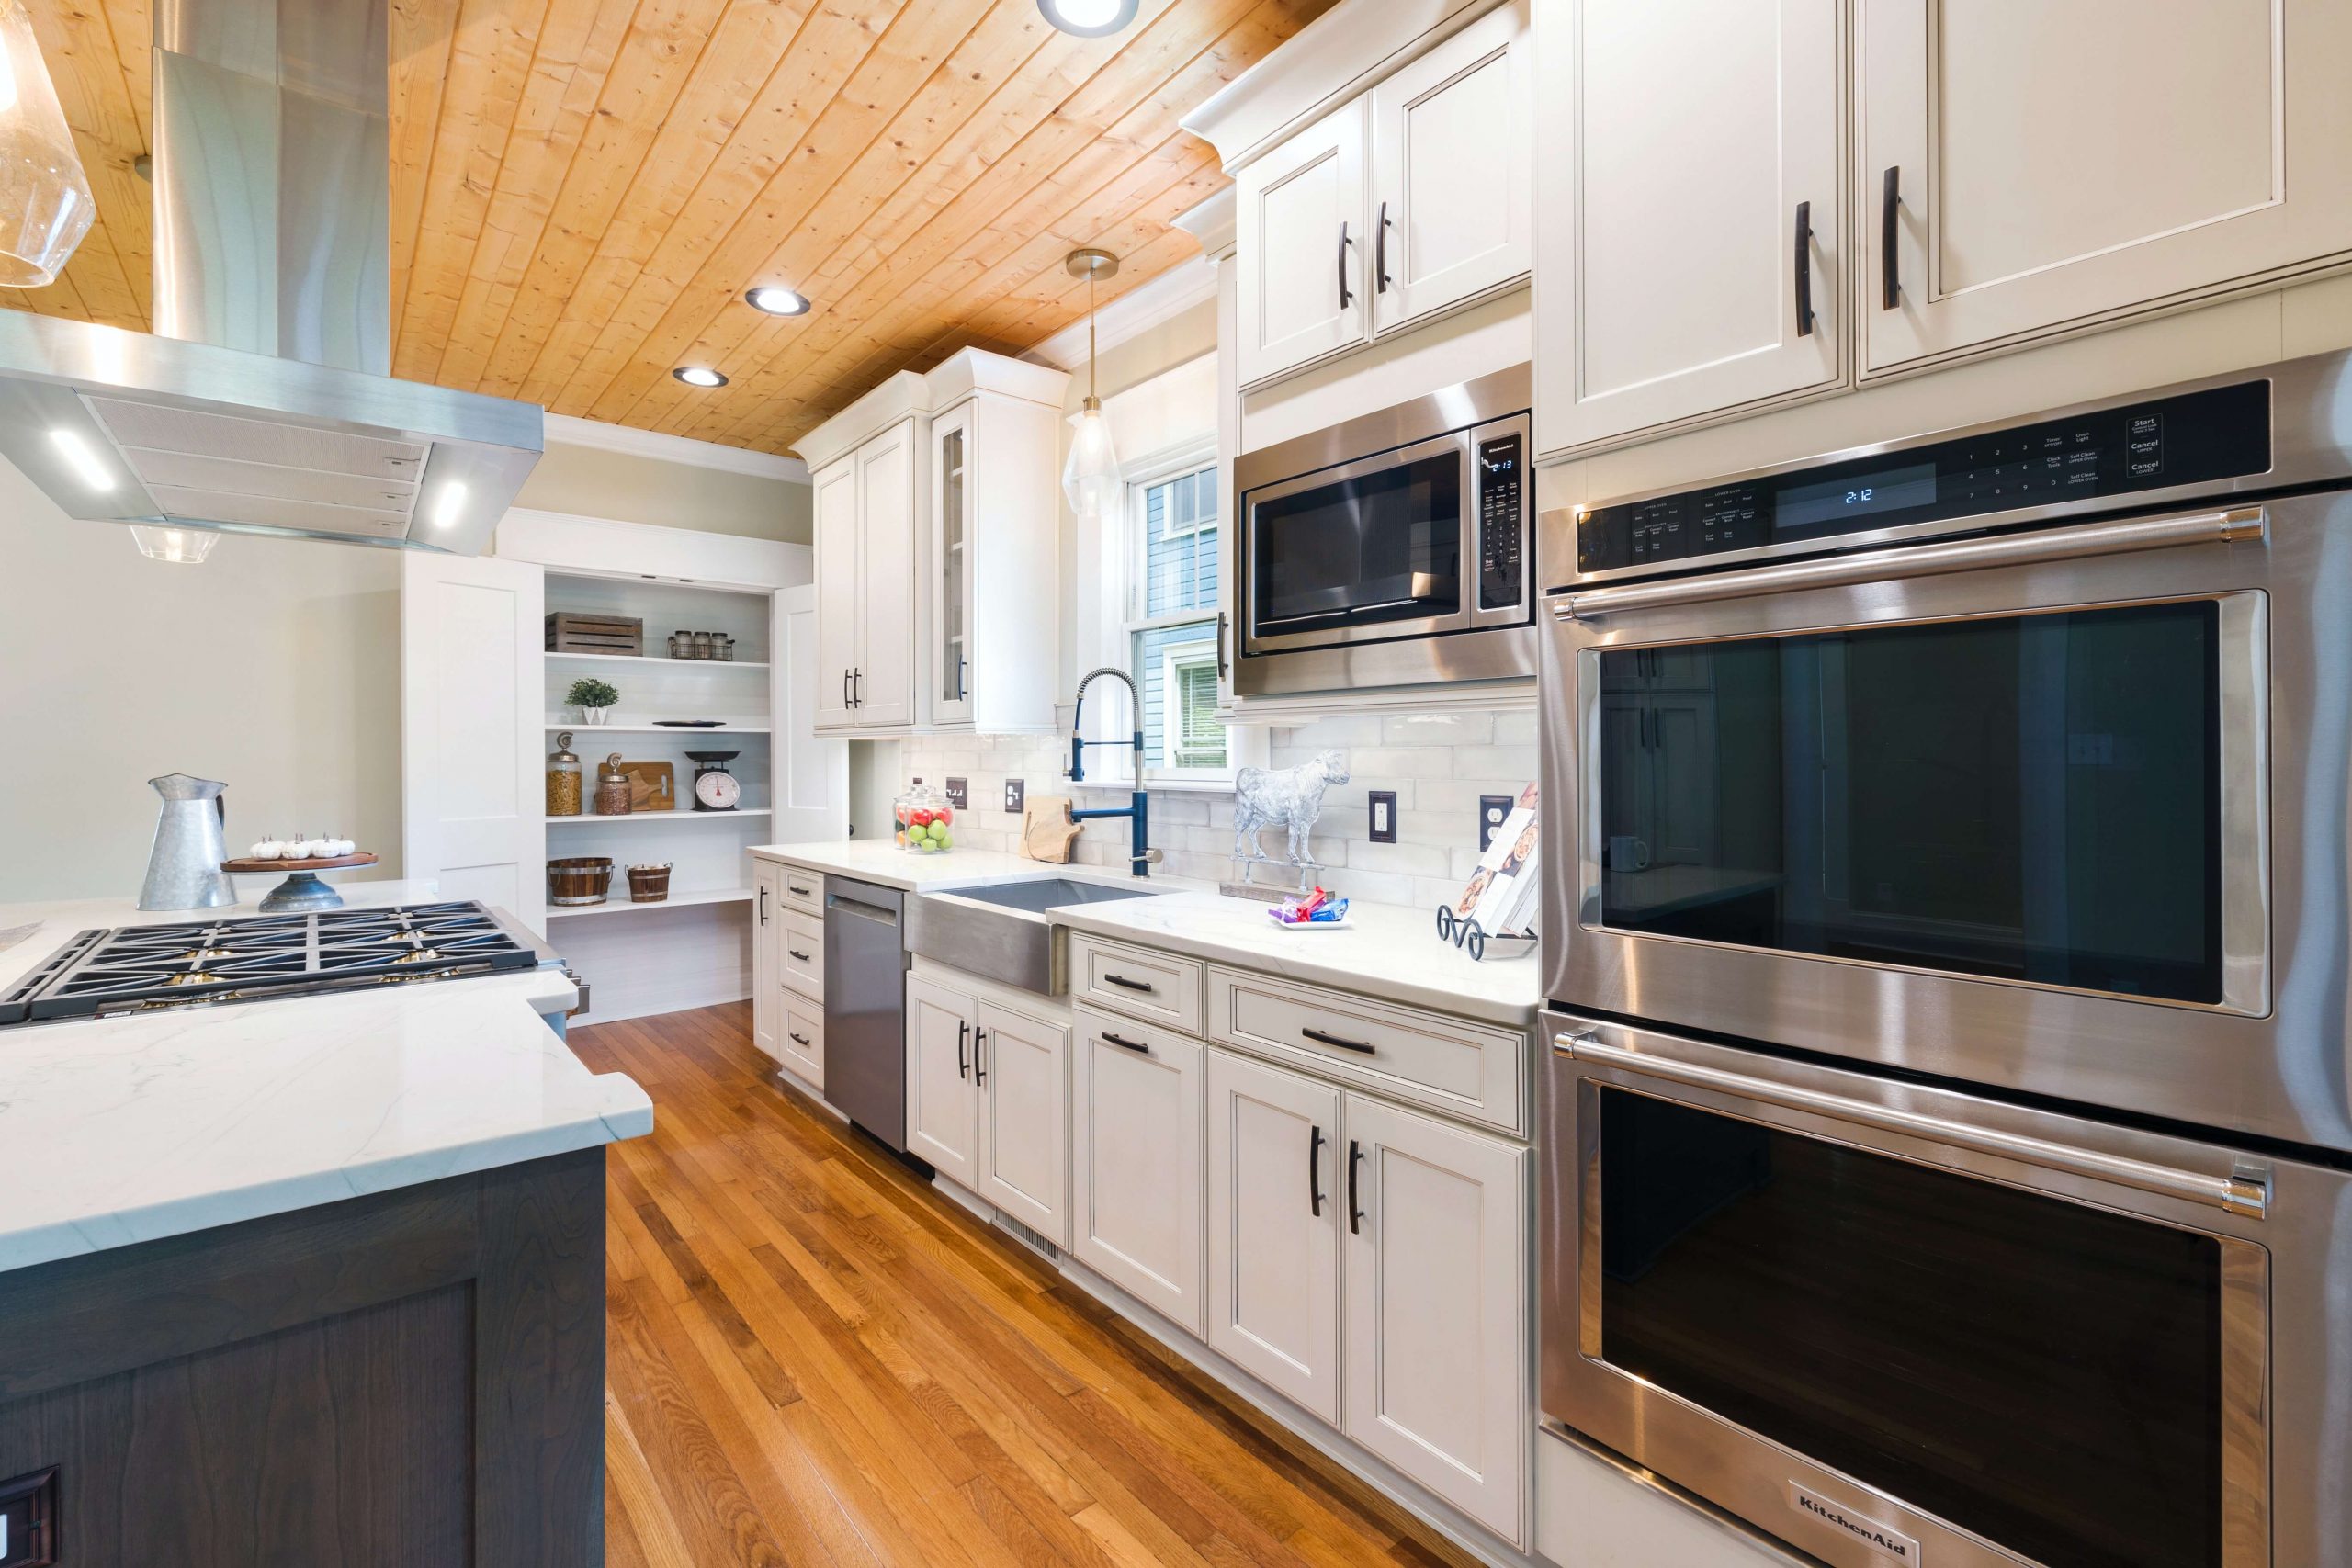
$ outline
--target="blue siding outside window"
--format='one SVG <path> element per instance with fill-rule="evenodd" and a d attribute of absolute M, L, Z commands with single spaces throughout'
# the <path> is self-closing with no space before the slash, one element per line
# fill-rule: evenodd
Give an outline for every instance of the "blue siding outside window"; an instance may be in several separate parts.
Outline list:
<path fill-rule="evenodd" d="M 1147 755 L 1151 767 L 1183 766 L 1221 770 L 1228 764 L 1224 729 L 1213 720 L 1220 536 L 1216 469 L 1213 467 L 1147 487 L 1141 514 L 1139 617 L 1151 621 L 1193 610 L 1211 612 L 1205 618 L 1137 628 L 1131 636 L 1133 671 L 1141 692 Z M 1176 693 L 1170 690 L 1170 650 L 1178 651 Z M 1180 743 L 1171 750 L 1167 737 L 1172 719 Z"/>

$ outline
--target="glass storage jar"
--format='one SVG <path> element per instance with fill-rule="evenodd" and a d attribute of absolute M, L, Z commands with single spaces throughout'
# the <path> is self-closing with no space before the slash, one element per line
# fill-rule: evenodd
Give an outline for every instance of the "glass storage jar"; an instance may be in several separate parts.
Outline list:
<path fill-rule="evenodd" d="M 940 792 L 926 787 L 918 777 L 894 802 L 894 837 L 900 848 L 915 852 L 927 853 L 944 852 L 952 846 L 953 810 Z"/>
<path fill-rule="evenodd" d="M 583 784 L 581 758 L 570 750 L 573 732 L 564 731 L 558 735 L 559 750 L 548 758 L 546 775 L 546 810 L 548 817 L 576 816 L 582 814 Z"/>

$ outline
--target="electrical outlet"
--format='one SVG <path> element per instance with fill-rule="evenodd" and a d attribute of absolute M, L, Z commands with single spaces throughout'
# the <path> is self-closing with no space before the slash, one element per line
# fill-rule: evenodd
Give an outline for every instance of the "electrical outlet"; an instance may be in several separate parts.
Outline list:
<path fill-rule="evenodd" d="M 1019 814 L 1023 812 L 1025 804 L 1025 781 L 1018 778 L 1008 780 L 1005 784 L 1004 796 L 1004 810 L 1010 814 Z"/>
<path fill-rule="evenodd" d="M 945 782 L 945 795 L 949 806 L 956 810 L 967 808 L 969 799 L 968 780 L 961 777 L 950 777 Z"/>
<path fill-rule="evenodd" d="M 1368 795 L 1368 836 L 1371 842 L 1392 844 L 1397 842 L 1397 794 L 1394 791 L 1370 791 Z"/>
<path fill-rule="evenodd" d="M 1482 855 L 1488 848 L 1493 837 L 1508 818 L 1515 803 L 1515 796 L 1508 795 L 1483 795 L 1479 796 L 1478 843 Z"/>

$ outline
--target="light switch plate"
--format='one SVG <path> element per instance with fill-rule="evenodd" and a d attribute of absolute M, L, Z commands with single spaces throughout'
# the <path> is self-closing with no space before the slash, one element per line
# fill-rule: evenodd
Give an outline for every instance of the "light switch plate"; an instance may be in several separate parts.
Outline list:
<path fill-rule="evenodd" d="M 1010 779 L 1005 784 L 1004 810 L 1011 814 L 1021 814 L 1025 808 L 1025 781 L 1019 779 Z"/>
<path fill-rule="evenodd" d="M 1490 845 L 1493 837 L 1508 818 L 1515 803 L 1515 797 L 1509 795 L 1481 795 L 1479 799 L 1478 842 L 1480 852 L 1484 853 Z"/>
<path fill-rule="evenodd" d="M 1368 836 L 1371 842 L 1392 844 L 1397 842 L 1397 792 L 1374 790 L 1368 792 Z"/>
<path fill-rule="evenodd" d="M 968 779 L 960 777 L 949 777 L 945 782 L 945 795 L 949 806 L 956 809 L 966 809 L 969 803 Z"/>

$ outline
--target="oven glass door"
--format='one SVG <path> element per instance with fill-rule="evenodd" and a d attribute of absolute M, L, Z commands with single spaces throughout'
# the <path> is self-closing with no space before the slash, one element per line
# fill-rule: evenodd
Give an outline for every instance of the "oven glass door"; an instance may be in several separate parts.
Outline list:
<path fill-rule="evenodd" d="M 2259 1296 L 2259 1247 L 1808 1135 L 1623 1088 L 1587 1084 L 1578 1114 L 1599 1117 L 1598 1156 L 1583 1196 L 1585 1280 L 1584 1355 L 2039 1563 L 2081 1568 L 2208 1568 L 2236 1562 L 2231 1448 L 2254 1450 L 2260 1440 L 2233 1427 L 2223 1349 Z"/>
<path fill-rule="evenodd" d="M 2224 750 L 2240 742 L 2222 694 L 2254 654 L 2252 594 L 1616 649 L 1588 655 L 1589 810 L 1588 921 L 1611 931 L 2188 1004 L 2233 1003 L 2224 923 L 2228 793 L 2256 774 L 2249 758 L 2232 784 Z"/>
<path fill-rule="evenodd" d="M 1432 623 L 1466 622 L 1465 545 L 1472 536 L 1465 513 L 1464 440 L 1450 436 L 1257 491 L 1247 497 L 1250 636 L 1259 648 L 1298 647 L 1439 629 Z"/>

